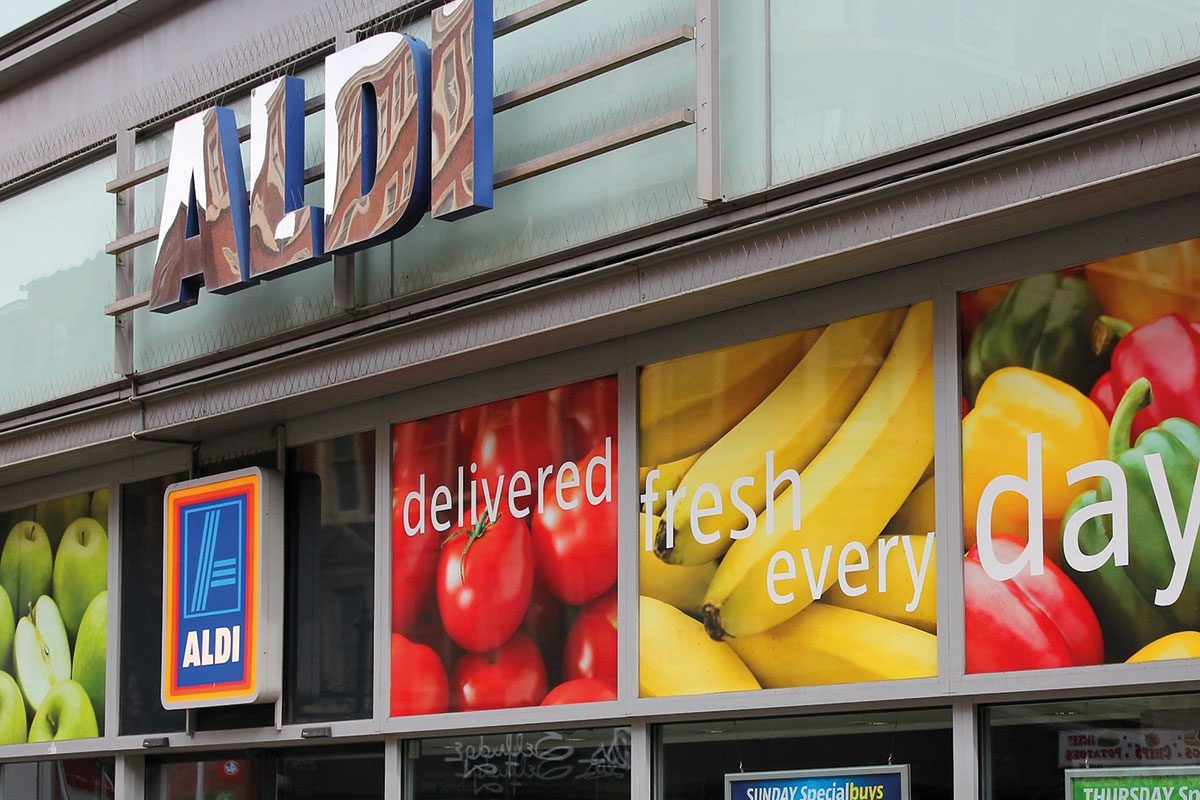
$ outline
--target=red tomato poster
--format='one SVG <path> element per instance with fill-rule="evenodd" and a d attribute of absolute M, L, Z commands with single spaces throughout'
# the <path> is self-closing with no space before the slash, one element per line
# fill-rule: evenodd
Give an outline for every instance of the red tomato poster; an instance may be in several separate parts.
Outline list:
<path fill-rule="evenodd" d="M 617 556 L 616 377 L 605 377 L 393 426 L 392 475 L 392 658 L 390 714 L 394 716 L 609 700 L 616 699 L 617 663 L 616 600 Z"/>

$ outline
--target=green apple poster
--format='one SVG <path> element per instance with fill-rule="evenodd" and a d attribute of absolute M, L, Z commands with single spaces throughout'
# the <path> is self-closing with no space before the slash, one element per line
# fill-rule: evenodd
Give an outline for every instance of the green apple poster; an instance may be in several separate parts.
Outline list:
<path fill-rule="evenodd" d="M 97 737 L 103 729 L 106 660 L 108 555 L 108 491 L 99 489 L 0 513 L 0 529 L 5 536 L 0 554 L 0 745 Z"/>

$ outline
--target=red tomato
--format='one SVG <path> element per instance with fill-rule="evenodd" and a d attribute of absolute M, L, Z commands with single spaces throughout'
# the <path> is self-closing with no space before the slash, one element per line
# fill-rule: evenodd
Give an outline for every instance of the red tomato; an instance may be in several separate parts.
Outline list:
<path fill-rule="evenodd" d="M 519 627 L 529 605 L 533 585 L 534 563 L 529 530 L 522 521 L 505 514 L 489 524 L 481 515 L 480 523 L 470 531 L 457 531 L 444 541 L 438 566 L 437 597 L 441 619 L 446 632 L 456 644 L 467 650 L 480 653 L 492 650 L 508 640 Z"/>
<path fill-rule="evenodd" d="M 449 687 L 445 668 L 437 653 L 430 647 L 412 642 L 400 634 L 393 633 L 391 647 L 391 670 L 390 713 L 392 717 L 446 712 L 449 704 Z"/>
<path fill-rule="evenodd" d="M 541 703 L 543 706 L 615 700 L 617 695 L 613 687 L 601 681 L 590 679 L 576 679 L 560 684 L 549 692 Z"/>
<path fill-rule="evenodd" d="M 617 432 L 618 403 L 617 398 L 617 380 L 615 375 L 574 384 L 570 387 L 565 409 L 569 445 L 566 458 L 574 459 L 603 444 L 604 438 L 610 436 L 615 439 Z"/>
<path fill-rule="evenodd" d="M 547 683 L 544 663 L 536 645 L 524 634 L 517 633 L 503 647 L 486 654 L 467 653 L 460 658 L 455 668 L 452 683 L 453 708 L 464 711 L 520 707 L 537 705 L 546 694 Z"/>
<path fill-rule="evenodd" d="M 458 435 L 459 451 L 463 456 L 467 456 L 471 453 L 477 434 L 478 425 L 482 410 L 485 406 L 473 406 L 451 413 L 454 417 Z"/>
<path fill-rule="evenodd" d="M 562 457 L 563 447 L 562 421 L 553 404 L 549 392 L 537 392 L 486 406 L 481 410 L 478 433 L 471 451 L 471 462 L 478 467 L 474 477 L 478 483 L 476 502 L 484 503 L 484 481 L 491 497 L 506 496 L 514 474 L 521 470 L 528 478 L 532 492 L 515 504 L 520 511 L 532 507 L 538 491 L 538 469 L 557 466 Z M 500 508 L 507 511 L 508 505 L 506 501 Z"/>
<path fill-rule="evenodd" d="M 392 631 L 408 634 L 414 622 L 428 604 L 434 589 L 441 536 L 433 527 L 430 498 L 436 486 L 453 485 L 457 459 L 456 432 L 451 415 L 443 415 L 429 419 L 411 421 L 393 427 L 392 479 Z M 406 527 L 415 532 L 409 536 Z"/>
<path fill-rule="evenodd" d="M 588 678 L 601 681 L 615 687 L 617 683 L 618 665 L 617 598 L 615 589 L 584 608 L 569 632 L 564 653 L 564 677 L 568 680 Z"/>
<path fill-rule="evenodd" d="M 541 511 L 532 517 L 532 530 L 539 577 L 555 596 L 572 605 L 580 605 L 598 597 L 616 583 L 618 554 L 615 449 L 601 444 L 579 460 L 580 483 L 574 486 L 565 486 L 561 492 L 563 501 L 569 508 L 559 507 L 557 479 L 548 483 L 542 501 Z M 607 500 L 593 506 L 581 482 L 590 479 L 592 497 L 605 497 L 605 481 L 609 481 Z M 608 457 L 612 467 L 609 471 L 597 464 L 595 469 L 590 468 L 593 458 Z"/>
<path fill-rule="evenodd" d="M 530 636 L 544 655 L 548 674 L 557 676 L 560 672 L 561 664 L 557 662 L 561 658 L 567 631 L 566 608 L 559 600 L 549 593 L 541 583 L 535 581 L 528 609 L 522 622 L 520 630 Z"/>

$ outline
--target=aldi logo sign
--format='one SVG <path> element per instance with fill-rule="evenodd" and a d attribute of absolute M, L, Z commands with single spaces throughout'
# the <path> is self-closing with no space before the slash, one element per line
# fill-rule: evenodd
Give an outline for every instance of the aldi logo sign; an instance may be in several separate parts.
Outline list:
<path fill-rule="evenodd" d="M 268 470 L 250 469 L 172 485 L 166 491 L 164 519 L 164 595 L 163 704 L 167 709 L 268 702 L 278 698 L 281 683 L 282 615 L 282 495 L 280 475 Z"/>

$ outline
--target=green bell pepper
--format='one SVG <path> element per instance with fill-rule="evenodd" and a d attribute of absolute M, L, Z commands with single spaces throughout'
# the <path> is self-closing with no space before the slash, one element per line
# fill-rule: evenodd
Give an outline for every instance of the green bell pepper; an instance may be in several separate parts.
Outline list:
<path fill-rule="evenodd" d="M 1128 496 L 1129 564 L 1118 567 L 1111 558 L 1095 571 L 1083 572 L 1065 568 L 1091 603 L 1101 623 L 1109 662 L 1124 660 L 1150 642 L 1175 631 L 1200 629 L 1200 547 L 1194 551 L 1180 598 L 1168 607 L 1154 604 L 1156 592 L 1169 586 L 1175 564 L 1145 460 L 1151 453 L 1160 456 L 1179 524 L 1186 521 L 1200 459 L 1200 428 L 1185 419 L 1171 418 L 1142 433 L 1131 448 L 1130 435 L 1135 414 L 1151 402 L 1151 385 L 1144 377 L 1132 384 L 1115 410 L 1108 441 L 1108 459 L 1116 464 L 1125 476 Z M 1087 520 L 1079 532 L 1079 548 L 1086 554 L 1100 553 L 1112 540 L 1112 516 L 1104 515 Z M 1064 519 L 1063 531 L 1075 510 L 1112 498 L 1110 482 L 1102 480 L 1098 489 L 1085 492 L 1072 503 Z"/>
<path fill-rule="evenodd" d="M 979 389 L 990 374 L 1004 367 L 1020 366 L 1044 373 L 1070 384 L 1086 395 L 1106 367 L 1105 360 L 1093 352 L 1092 331 L 1102 311 L 1098 300 L 1084 279 L 1049 272 L 1019 281 L 987 315 L 972 336 L 966 359 L 965 370 L 968 397 L 973 405 Z"/>

